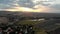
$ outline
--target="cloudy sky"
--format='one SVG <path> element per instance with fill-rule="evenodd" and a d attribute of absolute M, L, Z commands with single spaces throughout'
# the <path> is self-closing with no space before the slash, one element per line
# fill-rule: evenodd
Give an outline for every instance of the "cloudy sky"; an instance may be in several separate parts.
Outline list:
<path fill-rule="evenodd" d="M 49 12 L 54 13 L 60 13 L 60 1 L 59 3 L 60 0 L 0 0 L 0 11 L 17 11 L 30 12 L 44 12 L 49 13 L 47 12 L 51 13 Z"/>

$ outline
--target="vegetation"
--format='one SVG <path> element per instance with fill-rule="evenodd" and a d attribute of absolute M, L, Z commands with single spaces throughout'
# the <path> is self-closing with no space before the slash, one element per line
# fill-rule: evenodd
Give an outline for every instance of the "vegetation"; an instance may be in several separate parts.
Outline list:
<path fill-rule="evenodd" d="M 43 22 L 41 21 L 31 21 L 27 20 L 23 20 L 19 22 L 16 24 L 20 24 L 24 25 L 28 24 L 29 25 L 33 25 L 33 29 L 35 30 L 35 34 L 47 34 L 44 29 L 37 28 L 35 25 Z"/>

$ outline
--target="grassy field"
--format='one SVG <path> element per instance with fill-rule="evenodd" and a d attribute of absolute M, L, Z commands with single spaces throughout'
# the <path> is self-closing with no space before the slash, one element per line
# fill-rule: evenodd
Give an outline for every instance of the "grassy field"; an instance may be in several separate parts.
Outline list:
<path fill-rule="evenodd" d="M 36 27 L 35 25 L 43 22 L 44 21 L 31 21 L 27 20 L 23 20 L 21 21 L 17 24 L 27 25 L 25 24 L 31 25 L 29 24 L 34 25 L 33 29 L 35 30 L 35 34 L 46 34 L 45 30 L 41 29 Z"/>

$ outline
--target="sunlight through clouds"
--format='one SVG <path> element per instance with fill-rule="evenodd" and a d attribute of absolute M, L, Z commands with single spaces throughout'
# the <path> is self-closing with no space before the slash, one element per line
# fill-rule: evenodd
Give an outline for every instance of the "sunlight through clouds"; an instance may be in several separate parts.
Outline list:
<path fill-rule="evenodd" d="M 1 0 L 0 3 L 0 10 L 3 11 L 16 11 L 29 12 L 53 12 L 51 11 L 56 9 L 56 10 L 58 9 L 54 7 L 55 5 L 60 4 L 60 1 L 59 3 L 60 0 L 56 0 L 57 1 L 51 0 Z M 59 7 L 58 6 L 58 8 L 59 8 Z"/>

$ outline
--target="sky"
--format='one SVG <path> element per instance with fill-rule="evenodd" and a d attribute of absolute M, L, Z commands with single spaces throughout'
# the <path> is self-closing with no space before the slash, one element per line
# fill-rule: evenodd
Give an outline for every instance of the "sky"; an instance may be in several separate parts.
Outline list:
<path fill-rule="evenodd" d="M 0 0 L 0 11 L 16 11 L 29 12 L 38 12 L 51 13 L 60 13 L 60 1 L 59 3 L 60 0 Z"/>

